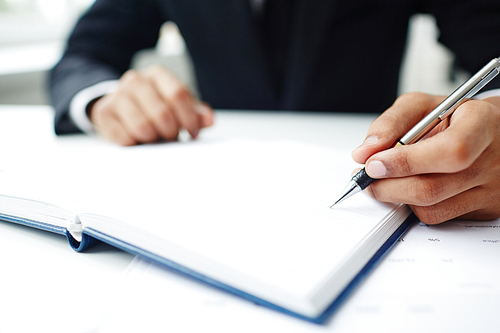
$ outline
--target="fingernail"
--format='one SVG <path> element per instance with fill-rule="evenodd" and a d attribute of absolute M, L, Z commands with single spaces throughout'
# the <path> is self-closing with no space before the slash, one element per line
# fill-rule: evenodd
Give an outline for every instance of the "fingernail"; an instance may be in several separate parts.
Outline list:
<path fill-rule="evenodd" d="M 374 135 L 370 135 L 370 136 L 366 138 L 360 146 L 353 150 L 355 151 L 363 147 L 376 145 L 378 141 L 378 136 Z"/>
<path fill-rule="evenodd" d="M 375 145 L 376 144 L 378 143 L 378 136 L 374 135 L 367 137 L 362 144 L 355 149 L 356 150 L 362 147 Z"/>
<path fill-rule="evenodd" d="M 371 177 L 378 178 L 386 176 L 387 171 L 383 163 L 380 161 L 374 160 L 376 161 L 371 161 L 366 167 L 367 174 L 368 173 Z"/>
<path fill-rule="evenodd" d="M 378 136 L 374 135 L 367 137 L 362 144 L 362 146 L 370 145 L 374 145 L 378 143 Z"/>

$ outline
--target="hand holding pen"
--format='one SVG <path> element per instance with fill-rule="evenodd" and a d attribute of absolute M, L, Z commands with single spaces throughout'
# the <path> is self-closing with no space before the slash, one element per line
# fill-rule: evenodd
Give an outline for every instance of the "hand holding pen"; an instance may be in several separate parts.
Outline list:
<path fill-rule="evenodd" d="M 422 221 L 428 223 L 438 223 L 457 217 L 480 219 L 496 218 L 500 216 L 500 128 L 500 97 L 493 97 L 482 100 L 467 100 L 498 73 L 499 61 L 495 59 L 475 76 L 476 80 L 474 84 L 469 81 L 452 94 L 441 105 L 442 97 L 416 93 L 403 95 L 371 125 L 365 142 L 353 152 L 353 157 L 357 163 L 365 163 L 367 174 L 373 178 L 385 180 L 375 182 L 366 188 L 379 201 L 407 203 Z M 397 142 L 404 144 L 389 150 Z M 423 135 L 428 136 L 416 144 L 411 144 L 421 139 Z M 456 99 L 455 103 L 449 104 L 451 99 Z M 422 118 L 426 119 L 415 126 Z M 448 116 L 454 112 L 453 118 Z"/>

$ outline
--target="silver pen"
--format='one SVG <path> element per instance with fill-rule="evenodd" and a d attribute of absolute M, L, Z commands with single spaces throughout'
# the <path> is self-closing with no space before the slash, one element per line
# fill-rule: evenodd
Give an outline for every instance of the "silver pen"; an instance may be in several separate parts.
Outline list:
<path fill-rule="evenodd" d="M 448 117 L 463 103 L 470 99 L 478 92 L 498 74 L 500 70 L 500 58 L 494 58 L 485 66 L 473 76 L 458 88 L 431 112 L 418 123 L 399 140 L 395 143 L 394 147 L 402 145 L 406 145 L 417 142 L 432 129 L 442 121 Z M 354 175 L 349 183 L 342 193 L 340 197 L 330 208 L 332 208 L 338 203 L 363 190 L 376 180 L 367 174 L 364 168 Z"/>

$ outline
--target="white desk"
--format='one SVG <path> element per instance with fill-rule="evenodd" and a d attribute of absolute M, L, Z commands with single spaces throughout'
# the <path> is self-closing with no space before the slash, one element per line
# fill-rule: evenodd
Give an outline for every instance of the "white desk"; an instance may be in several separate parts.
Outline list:
<path fill-rule="evenodd" d="M 469 332 L 496 331 L 498 327 L 497 317 L 500 310 L 500 246 L 500 220 L 490 222 L 453 222 L 434 227 L 416 225 L 350 297 L 326 327 L 315 326 L 262 308 L 228 295 L 216 293 L 200 284 L 190 285 L 184 279 L 173 284 L 161 273 L 151 277 L 132 269 L 127 276 L 123 274 L 134 257 L 128 254 L 104 245 L 84 253 L 77 253 L 72 250 L 64 237 L 0 221 L 0 332 L 97 332 L 90 329 L 103 326 L 103 332 L 146 331 L 212 331 L 215 327 L 218 332 L 367 332 Z M 215 126 L 202 132 L 199 140 L 208 140 L 225 138 L 290 139 L 323 145 L 352 149 L 361 142 L 374 116 L 334 114 L 303 114 L 264 112 L 218 112 Z M 15 107 L 1 106 L 0 111 L 0 172 L 24 163 L 44 163 L 47 152 L 60 154 L 110 143 L 98 138 L 78 135 L 55 138 L 52 129 L 52 115 L 49 107 Z M 164 313 L 170 290 L 157 290 L 154 284 L 135 286 L 131 278 L 158 282 L 162 285 L 184 288 L 192 297 L 182 304 L 169 304 L 175 311 Z M 68 167 L 79 161 L 68 160 Z"/>
<path fill-rule="evenodd" d="M 2 266 L 0 280 L 0 332 L 53 332 L 84 331 L 96 325 L 111 303 L 113 286 L 118 282 L 134 256 L 104 245 L 84 253 L 77 253 L 72 250 L 64 237 L 10 223 L 0 222 L 0 262 Z M 200 140 L 228 138 L 287 139 L 298 140 L 328 146 L 340 146 L 352 149 L 363 141 L 368 125 L 374 120 L 374 115 L 316 114 L 264 112 L 226 112 L 217 113 L 216 125 L 200 134 Z M 0 106 L 0 172 L 24 163 L 43 163 L 47 152 L 64 154 L 78 149 L 110 144 L 102 139 L 80 135 L 57 137 L 53 134 L 52 113 L 49 107 L 38 107 Z M 79 161 L 67 161 L 69 166 Z"/>

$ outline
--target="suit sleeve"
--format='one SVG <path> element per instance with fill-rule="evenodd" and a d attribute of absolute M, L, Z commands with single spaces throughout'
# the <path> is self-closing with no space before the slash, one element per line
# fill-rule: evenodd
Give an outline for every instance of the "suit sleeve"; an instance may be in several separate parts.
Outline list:
<path fill-rule="evenodd" d="M 496 0 L 477 0 L 473 1 L 463 0 L 441 0 L 439 1 L 429 1 L 430 13 L 436 17 L 438 27 L 440 31 L 439 41 L 450 49 L 455 54 L 455 65 L 460 68 L 466 70 L 472 74 L 478 71 L 492 59 L 500 56 L 500 1 Z M 487 90 L 500 88 L 500 79 L 497 77 L 487 85 Z"/>
<path fill-rule="evenodd" d="M 161 16 L 155 0 L 97 0 L 89 10 L 78 22 L 68 41 L 63 57 L 50 73 L 49 80 L 49 90 L 52 103 L 55 110 L 55 132 L 60 134 L 80 132 L 77 126 L 73 124 L 68 115 L 71 100 L 79 91 L 102 81 L 118 79 L 129 68 L 132 57 L 138 50 L 153 47 L 157 42 L 161 25 L 167 20 Z"/>

